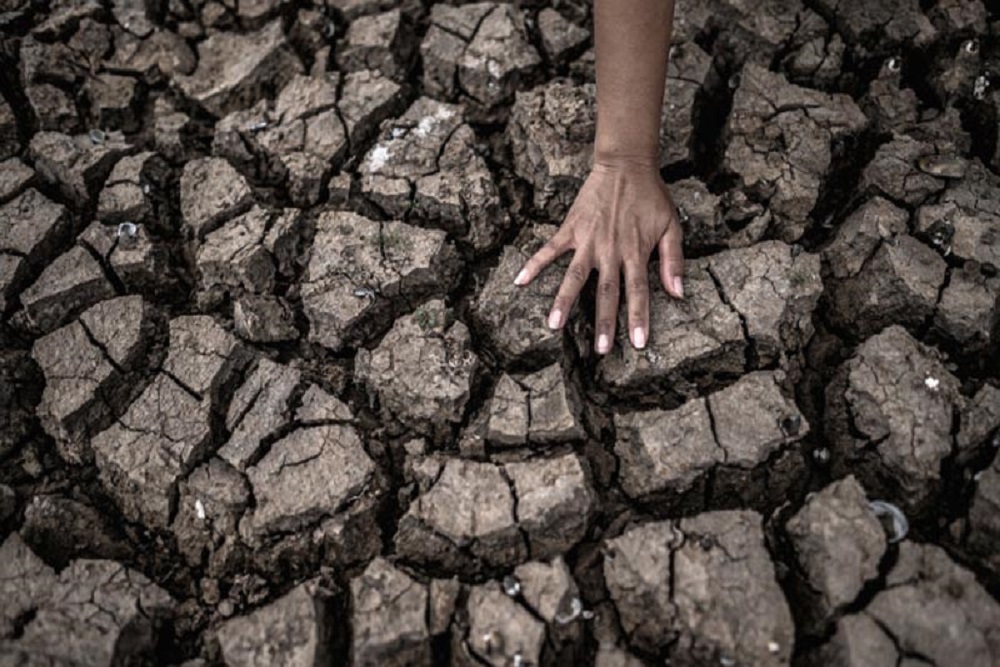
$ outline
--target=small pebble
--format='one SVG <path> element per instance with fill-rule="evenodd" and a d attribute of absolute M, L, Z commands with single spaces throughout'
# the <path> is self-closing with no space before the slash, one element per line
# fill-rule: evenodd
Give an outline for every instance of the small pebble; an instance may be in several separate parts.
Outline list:
<path fill-rule="evenodd" d="M 780 645 L 774 641 L 769 641 L 767 647 L 769 652 L 773 654 L 777 654 L 780 650 Z"/>
<path fill-rule="evenodd" d="M 104 131 L 99 129 L 94 129 L 89 131 L 89 137 L 93 145 L 99 145 L 104 143 L 106 139 L 106 135 Z"/>
<path fill-rule="evenodd" d="M 889 71 L 894 73 L 900 71 L 901 67 L 901 58 L 897 57 L 891 57 L 887 62 L 886 66 Z"/>
<path fill-rule="evenodd" d="M 200 499 L 196 499 L 195 504 L 195 510 L 197 515 L 200 520 L 206 520 L 206 511 L 203 503 Z"/>
<path fill-rule="evenodd" d="M 925 386 L 932 391 L 938 391 L 940 383 L 939 379 L 932 377 L 927 377 L 924 382 Z"/>
<path fill-rule="evenodd" d="M 981 75 L 975 79 L 973 90 L 973 97 L 977 100 L 985 100 L 986 92 L 989 86 L 989 78 L 985 75 Z"/>
<path fill-rule="evenodd" d="M 971 54 L 975 54 L 979 52 L 980 45 L 978 40 L 974 39 L 970 39 L 963 44 L 963 50 L 967 53 Z"/>

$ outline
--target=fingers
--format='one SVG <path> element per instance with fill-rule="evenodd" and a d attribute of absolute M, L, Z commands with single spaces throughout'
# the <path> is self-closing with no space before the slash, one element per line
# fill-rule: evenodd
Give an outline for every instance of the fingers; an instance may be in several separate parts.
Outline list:
<path fill-rule="evenodd" d="M 548 321 L 548 326 L 552 329 L 560 329 L 565 324 L 567 316 L 587 280 L 591 269 L 591 265 L 582 252 L 577 252 L 566 271 L 565 275 L 554 302 Z"/>
<path fill-rule="evenodd" d="M 599 271 L 599 279 L 597 288 L 596 307 L 595 347 L 598 354 L 606 354 L 610 351 L 615 332 L 619 302 L 620 284 L 620 264 L 616 261 L 612 262 L 608 261 L 601 264 Z"/>
<path fill-rule="evenodd" d="M 647 266 L 648 258 L 640 260 L 627 260 L 625 264 L 626 296 L 628 312 L 628 322 L 630 339 L 635 349 L 643 349 L 648 339 L 649 326 L 648 321 L 649 299 L 649 288 Z"/>
<path fill-rule="evenodd" d="M 684 265 L 683 249 L 682 245 L 683 235 L 680 223 L 675 220 L 671 222 L 666 232 L 658 244 L 658 250 L 660 261 L 660 276 L 664 289 L 672 296 L 679 299 L 684 297 L 683 281 Z"/>
<path fill-rule="evenodd" d="M 515 285 L 522 286 L 529 284 L 542 270 L 570 249 L 572 237 L 569 226 L 563 226 L 551 237 L 549 241 L 528 260 L 515 279 Z"/>

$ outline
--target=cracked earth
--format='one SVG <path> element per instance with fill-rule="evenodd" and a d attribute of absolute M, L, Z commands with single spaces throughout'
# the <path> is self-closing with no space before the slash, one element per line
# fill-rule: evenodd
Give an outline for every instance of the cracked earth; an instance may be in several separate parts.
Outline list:
<path fill-rule="evenodd" d="M 560 333 L 544 324 L 566 257 L 522 289 L 512 283 L 522 263 L 553 234 L 588 172 L 596 113 L 590 3 L 345 0 L 7 0 L 0 9 L 0 661 L 12 665 L 560 666 L 721 665 L 992 667 L 1000 654 L 1000 10 L 980 0 L 679 0 L 662 113 L 661 164 L 685 229 L 686 300 L 675 301 L 651 284 L 651 338 L 642 352 L 621 336 L 604 359 L 592 352 L 593 284 Z"/>

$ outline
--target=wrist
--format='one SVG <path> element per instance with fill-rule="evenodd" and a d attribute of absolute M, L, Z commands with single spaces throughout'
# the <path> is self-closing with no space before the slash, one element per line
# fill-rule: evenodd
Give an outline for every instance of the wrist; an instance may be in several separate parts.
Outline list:
<path fill-rule="evenodd" d="M 593 157 L 593 164 L 595 168 L 600 168 L 620 170 L 626 170 L 659 171 L 659 163 L 658 148 L 650 150 L 636 150 L 612 149 L 595 146 Z"/>

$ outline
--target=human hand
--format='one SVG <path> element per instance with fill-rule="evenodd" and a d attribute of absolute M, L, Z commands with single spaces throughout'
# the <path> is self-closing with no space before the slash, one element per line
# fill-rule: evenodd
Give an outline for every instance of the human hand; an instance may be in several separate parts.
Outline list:
<path fill-rule="evenodd" d="M 653 161 L 610 160 L 596 161 L 560 228 L 547 244 L 530 258 L 515 280 L 517 286 L 527 285 L 548 265 L 569 250 L 575 251 L 549 315 L 548 326 L 554 330 L 562 327 L 592 269 L 598 270 L 595 346 L 599 355 L 610 352 L 617 321 L 621 272 L 625 275 L 630 340 L 636 349 L 643 349 L 649 337 L 648 325 L 649 289 L 647 266 L 654 247 L 658 249 L 660 260 L 660 279 L 666 291 L 675 298 L 683 298 L 683 274 L 682 231 L 675 207 Z"/>

